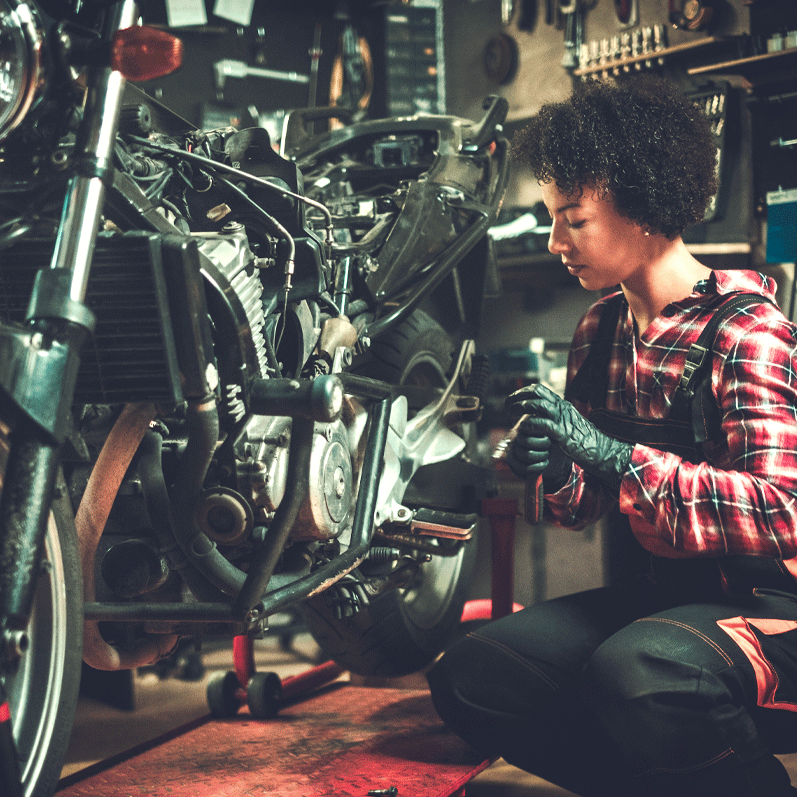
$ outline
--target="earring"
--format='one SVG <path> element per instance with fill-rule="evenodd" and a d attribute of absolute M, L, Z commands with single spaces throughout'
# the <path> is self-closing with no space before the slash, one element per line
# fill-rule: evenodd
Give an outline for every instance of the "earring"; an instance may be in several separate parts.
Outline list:
<path fill-rule="evenodd" d="M 644 236 L 650 236 L 650 231 L 646 230 L 643 233 Z"/>

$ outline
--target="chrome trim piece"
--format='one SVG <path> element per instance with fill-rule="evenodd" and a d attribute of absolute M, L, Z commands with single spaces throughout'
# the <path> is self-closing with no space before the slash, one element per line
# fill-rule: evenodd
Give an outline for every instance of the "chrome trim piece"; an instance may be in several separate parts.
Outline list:
<path fill-rule="evenodd" d="M 43 50 L 44 34 L 36 12 L 26 3 L 13 0 L 0 0 L 0 15 L 6 17 L 6 25 L 10 28 L 15 27 L 22 40 L 23 49 L 17 51 L 14 55 L 23 59 L 23 76 L 21 89 L 16 97 L 16 101 L 6 115 L 6 120 L 0 123 L 0 140 L 19 125 L 36 99 L 44 81 L 44 73 Z"/>

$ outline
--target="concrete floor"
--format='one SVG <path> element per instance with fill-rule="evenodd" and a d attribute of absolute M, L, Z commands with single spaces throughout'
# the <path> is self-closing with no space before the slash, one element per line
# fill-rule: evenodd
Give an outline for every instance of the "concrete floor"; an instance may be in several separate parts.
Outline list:
<path fill-rule="evenodd" d="M 205 672 L 200 681 L 185 681 L 175 675 L 162 680 L 155 673 L 138 671 L 132 678 L 134 702 L 133 710 L 124 710 L 85 696 L 80 699 L 76 722 L 63 773 L 66 776 L 158 737 L 184 724 L 209 714 L 205 694 L 207 680 L 218 670 L 226 671 L 232 668 L 232 649 L 219 648 L 202 655 Z M 573 797 L 572 793 L 519 770 L 499 760 L 475 778 L 467 787 L 467 797 Z M 283 678 L 302 672 L 317 662 L 318 649 L 309 635 L 301 635 L 294 640 L 290 650 L 285 650 L 275 637 L 256 643 L 256 666 L 259 671 L 275 671 Z M 385 683 L 364 681 L 345 674 L 341 678 L 377 688 L 426 688 L 423 676 L 414 676 Z M 797 785 L 797 754 L 781 757 Z"/>

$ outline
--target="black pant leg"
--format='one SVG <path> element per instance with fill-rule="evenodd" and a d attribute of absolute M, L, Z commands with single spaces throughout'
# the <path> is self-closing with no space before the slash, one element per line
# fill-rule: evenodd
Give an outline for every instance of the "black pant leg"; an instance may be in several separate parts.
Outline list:
<path fill-rule="evenodd" d="M 599 727 L 596 717 L 583 704 L 580 694 L 581 672 L 595 649 L 615 632 L 652 608 L 645 585 L 635 584 L 597 589 L 548 601 L 484 626 L 455 643 L 427 674 L 435 706 L 447 725 L 482 753 L 503 756 L 508 762 L 586 797 L 621 797 L 631 793 L 631 779 L 613 743 Z"/>
<path fill-rule="evenodd" d="M 618 631 L 597 649 L 586 666 L 582 688 L 583 699 L 600 719 L 601 727 L 631 765 L 641 793 L 650 797 L 777 797 L 793 793 L 786 771 L 773 754 L 772 740 L 778 737 L 789 747 L 787 736 L 797 741 L 797 704 L 788 701 L 797 695 L 797 620 L 797 602 L 790 596 L 761 595 L 737 604 L 693 604 L 674 608 L 639 620 Z"/>
<path fill-rule="evenodd" d="M 507 761 L 586 797 L 778 797 L 797 793 L 789 784 L 787 773 L 773 753 L 797 750 L 797 604 L 793 596 L 760 594 L 746 602 L 684 605 L 654 615 L 648 594 L 638 586 L 609 587 L 548 602 L 487 625 L 455 644 L 428 674 L 433 698 L 440 715 L 454 731 L 483 752 L 502 755 Z M 747 621 L 752 620 L 753 640 L 771 671 L 767 677 L 727 630 Z M 762 680 L 767 678 L 776 687 L 768 698 Z"/>

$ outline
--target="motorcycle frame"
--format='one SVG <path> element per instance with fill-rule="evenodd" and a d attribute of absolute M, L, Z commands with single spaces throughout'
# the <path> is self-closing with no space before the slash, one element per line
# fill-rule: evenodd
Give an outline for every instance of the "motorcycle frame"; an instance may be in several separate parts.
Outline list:
<path fill-rule="evenodd" d="M 371 541 L 373 521 L 377 498 L 377 489 L 361 489 L 357 497 L 352 528 L 351 544 L 347 550 L 316 570 L 274 590 L 262 599 L 273 569 L 272 559 L 281 549 L 292 526 L 291 510 L 286 510 L 274 519 L 267 541 L 253 562 L 240 593 L 234 604 L 200 602 L 188 604 L 141 603 L 130 604 L 84 603 L 84 616 L 88 620 L 183 622 L 195 623 L 218 622 L 237 625 L 241 634 L 257 627 L 264 617 L 277 612 L 319 592 L 355 568 L 366 558 Z M 364 458 L 361 479 L 363 484 L 378 485 L 386 445 L 390 414 L 391 386 L 376 380 L 345 374 L 341 378 L 348 394 L 374 400 L 371 410 L 371 428 Z M 304 480 L 299 477 L 303 461 L 299 448 L 310 449 L 305 443 L 308 431 L 312 435 L 313 419 L 294 419 L 294 437 L 298 442 L 295 451 L 292 445 L 288 463 L 289 472 L 287 484 L 303 484 Z M 279 506 L 289 503 L 299 505 L 305 496 L 301 487 Z"/>

